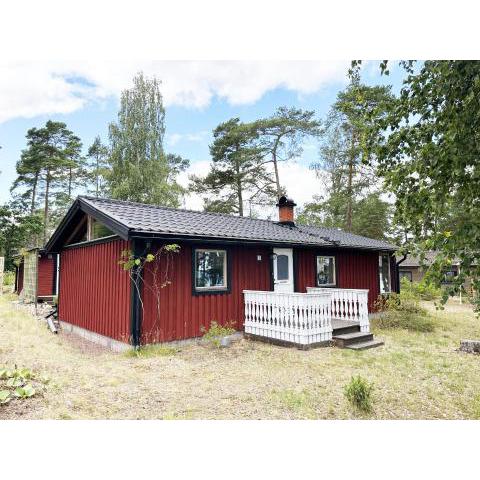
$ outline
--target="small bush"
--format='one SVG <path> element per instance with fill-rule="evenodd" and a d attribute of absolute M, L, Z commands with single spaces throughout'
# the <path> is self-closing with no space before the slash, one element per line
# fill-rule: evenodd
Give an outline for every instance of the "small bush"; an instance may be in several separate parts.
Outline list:
<path fill-rule="evenodd" d="M 373 319 L 372 324 L 374 327 L 382 329 L 405 329 L 410 331 L 427 332 L 431 332 L 435 330 L 435 321 L 424 308 L 420 306 L 418 301 L 409 294 L 400 293 L 400 295 L 392 293 L 387 296 L 380 296 L 376 303 L 376 307 L 379 312 L 378 317 Z"/>
<path fill-rule="evenodd" d="M 124 355 L 127 357 L 142 358 L 150 358 L 158 356 L 170 356 L 175 355 L 178 351 L 175 347 L 158 344 L 150 344 L 152 345 L 147 345 L 134 349 L 127 350 Z"/>
<path fill-rule="evenodd" d="M 14 284 L 15 278 L 15 273 L 11 271 L 6 271 L 4 272 L 3 281 L 3 285 L 6 286 L 11 286 Z"/>
<path fill-rule="evenodd" d="M 209 342 L 217 347 L 220 347 L 221 338 L 233 334 L 236 330 L 232 326 L 234 322 L 228 322 L 225 326 L 219 325 L 216 321 L 212 321 L 209 329 L 207 330 L 203 326 L 201 330 L 203 333 L 203 338 Z"/>
<path fill-rule="evenodd" d="M 423 300 L 427 301 L 440 299 L 442 295 L 442 289 L 429 282 L 425 278 L 420 282 L 411 282 L 404 278 L 400 282 L 400 289 L 401 295 L 419 300 Z"/>
<path fill-rule="evenodd" d="M 366 413 L 370 413 L 372 409 L 373 384 L 370 383 L 365 379 L 360 376 L 352 377 L 349 383 L 345 387 L 344 392 L 347 399 L 352 406 L 362 412 Z"/>

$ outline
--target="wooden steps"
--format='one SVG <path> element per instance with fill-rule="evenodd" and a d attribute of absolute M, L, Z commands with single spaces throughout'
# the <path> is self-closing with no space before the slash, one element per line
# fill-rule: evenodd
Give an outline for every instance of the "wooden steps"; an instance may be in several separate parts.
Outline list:
<path fill-rule="evenodd" d="M 337 322 L 334 326 L 332 338 L 336 346 L 340 348 L 346 348 L 356 350 L 363 350 L 378 347 L 384 344 L 384 342 L 379 340 L 375 340 L 372 333 L 365 333 L 360 331 L 360 326 L 357 324 L 346 323 L 342 325 L 343 322 Z"/>

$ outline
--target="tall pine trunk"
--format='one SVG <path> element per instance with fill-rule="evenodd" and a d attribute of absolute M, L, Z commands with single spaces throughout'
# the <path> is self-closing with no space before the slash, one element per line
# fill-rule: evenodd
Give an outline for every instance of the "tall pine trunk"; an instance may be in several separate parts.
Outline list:
<path fill-rule="evenodd" d="M 44 210 L 44 217 L 43 240 L 43 244 L 45 245 L 47 238 L 47 233 L 49 217 L 49 193 L 51 178 L 50 173 L 50 169 L 48 169 L 46 175 L 45 197 Z"/>
<path fill-rule="evenodd" d="M 278 167 L 277 156 L 277 151 L 279 142 L 278 138 L 275 142 L 272 152 L 272 160 L 274 165 L 274 169 L 276 185 L 277 195 L 277 199 L 281 197 L 282 196 L 282 192 L 280 184 Z"/>
<path fill-rule="evenodd" d="M 40 172 L 36 171 L 35 174 L 32 191 L 31 204 L 31 208 L 30 212 L 32 216 L 35 210 L 36 196 L 36 194 L 37 186 L 39 173 Z"/>
<path fill-rule="evenodd" d="M 353 178 L 354 172 L 355 152 L 354 143 L 355 141 L 354 136 L 352 133 L 351 148 L 348 167 L 347 200 L 346 223 L 346 230 L 351 232 L 352 228 L 353 204 Z"/>
<path fill-rule="evenodd" d="M 99 173 L 99 157 L 97 154 L 96 161 L 96 195 L 97 199 L 99 195 L 99 180 L 100 182 Z"/>
<path fill-rule="evenodd" d="M 236 182 L 237 192 L 239 212 L 239 216 L 244 217 L 243 200 L 242 182 L 241 178 L 239 162 L 237 160 L 236 165 Z"/>

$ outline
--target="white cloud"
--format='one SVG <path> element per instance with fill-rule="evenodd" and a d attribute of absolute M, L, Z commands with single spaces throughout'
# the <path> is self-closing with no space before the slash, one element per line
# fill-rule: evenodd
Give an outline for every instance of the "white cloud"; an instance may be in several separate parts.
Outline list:
<path fill-rule="evenodd" d="M 344 82 L 349 62 L 340 61 L 204 61 L 181 61 L 131 62 L 72 61 L 68 62 L 41 62 L 7 63 L 0 64 L 0 122 L 19 117 L 29 118 L 44 114 L 67 113 L 80 109 L 88 102 L 119 95 L 122 90 L 129 87 L 133 76 L 139 71 L 162 80 L 162 90 L 166 106 L 177 105 L 195 108 L 206 108 L 215 96 L 221 98 L 233 105 L 250 104 L 260 99 L 268 91 L 282 87 L 302 95 L 317 92 L 331 82 Z"/>
<path fill-rule="evenodd" d="M 173 133 L 171 134 L 167 133 L 165 137 L 166 144 L 172 148 L 180 142 L 201 142 L 205 141 L 206 137 L 210 135 L 210 131 L 199 131 L 201 132 L 183 134 L 179 133 Z"/>
<path fill-rule="evenodd" d="M 313 171 L 303 164 L 298 162 L 289 164 L 283 163 L 279 163 L 279 173 L 282 184 L 286 186 L 288 196 L 292 198 L 297 204 L 297 210 L 303 207 L 305 203 L 310 202 L 313 196 L 324 193 L 322 184 Z M 210 167 L 210 162 L 206 160 L 192 163 L 188 171 L 181 174 L 179 178 L 179 183 L 184 186 L 188 186 L 188 175 L 193 174 L 201 176 L 206 175 Z M 198 210 L 202 210 L 203 206 L 203 202 L 201 196 L 194 194 L 190 194 L 185 197 L 183 208 Z M 275 207 L 268 209 L 263 209 L 259 213 L 262 218 L 269 218 L 276 219 L 277 213 Z"/>

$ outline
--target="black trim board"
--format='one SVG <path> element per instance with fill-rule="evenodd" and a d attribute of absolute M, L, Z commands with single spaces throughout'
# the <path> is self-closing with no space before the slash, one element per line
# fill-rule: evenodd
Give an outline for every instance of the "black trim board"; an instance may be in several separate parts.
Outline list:
<path fill-rule="evenodd" d="M 91 216 L 106 226 L 122 239 L 127 240 L 129 236 L 130 229 L 118 221 L 94 208 L 80 197 L 74 202 L 45 246 L 46 253 L 57 253 L 66 246 L 61 241 L 65 241 L 64 237 L 71 223 L 77 215 L 81 212 Z"/>
<path fill-rule="evenodd" d="M 143 269 L 139 269 L 136 265 L 132 268 L 131 277 L 131 310 L 130 314 L 131 328 L 131 341 L 133 346 L 137 348 L 141 345 L 142 325 L 142 303 L 141 299 L 143 292 L 141 276 L 143 275 Z M 144 255 L 146 247 L 145 243 L 137 240 L 132 242 L 132 251 L 135 258 L 138 258 Z"/>

